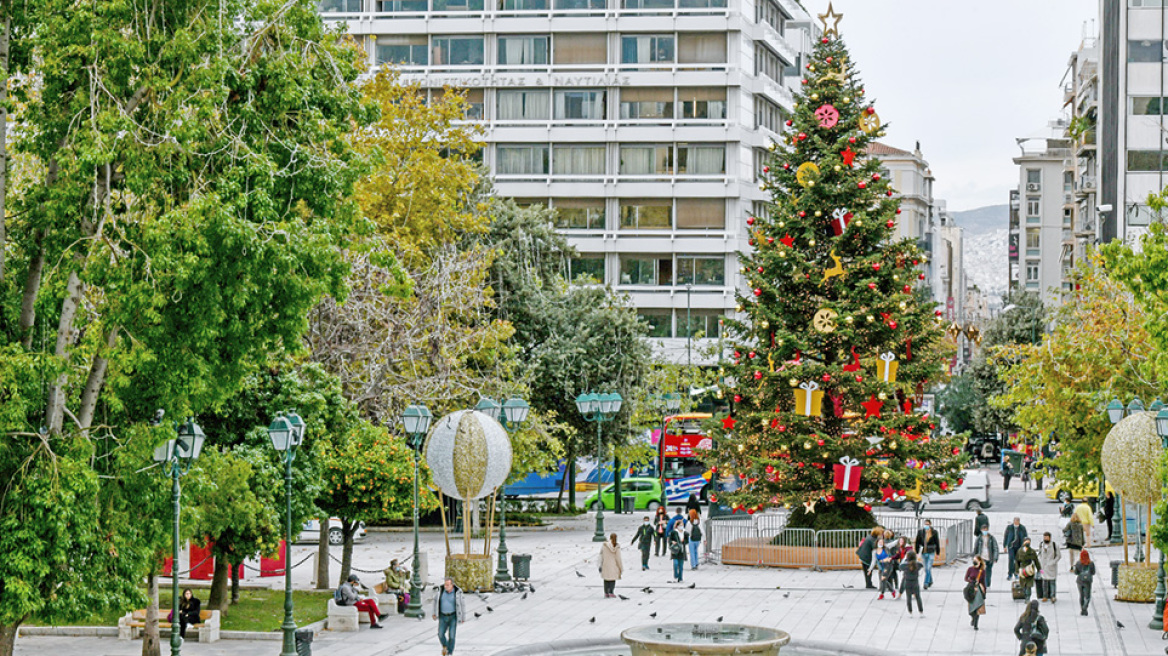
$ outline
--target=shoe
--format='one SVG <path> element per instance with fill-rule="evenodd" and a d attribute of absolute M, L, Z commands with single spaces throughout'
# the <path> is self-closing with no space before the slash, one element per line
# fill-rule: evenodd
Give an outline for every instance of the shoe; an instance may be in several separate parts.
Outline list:
<path fill-rule="evenodd" d="M 884 598 L 884 594 L 882 593 L 878 596 L 878 600 L 883 600 Z"/>
<path fill-rule="evenodd" d="M 448 656 L 448 653 L 446 648 L 444 646 L 442 650 L 442 655 L 444 656 Z"/>
<path fill-rule="evenodd" d="M 877 589 L 876 586 L 872 585 L 867 585 L 866 584 L 865 589 Z"/>
<path fill-rule="evenodd" d="M 386 614 L 380 614 L 378 619 L 380 620 L 378 621 L 383 621 L 390 616 L 389 615 L 388 613 L 384 613 Z"/>
<path fill-rule="evenodd" d="M 1085 610 L 1081 610 L 1081 616 L 1088 616 L 1088 612 Z"/>
<path fill-rule="evenodd" d="M 370 628 L 373 629 L 381 629 L 384 627 L 380 624 L 371 624 Z"/>

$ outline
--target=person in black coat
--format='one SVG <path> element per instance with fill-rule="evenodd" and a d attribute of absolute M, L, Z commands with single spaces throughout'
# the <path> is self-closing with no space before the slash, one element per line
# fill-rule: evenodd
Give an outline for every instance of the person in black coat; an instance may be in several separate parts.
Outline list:
<path fill-rule="evenodd" d="M 1115 513 L 1115 498 L 1113 492 L 1107 491 L 1103 511 L 1105 521 L 1108 528 L 1107 541 L 1110 542 L 1113 534 L 1113 520 Z"/>
<path fill-rule="evenodd" d="M 1010 462 L 1007 458 L 1003 463 L 1001 471 L 1003 479 L 1003 490 L 1008 490 L 1012 478 L 1015 474 L 1014 470 Z"/>
<path fill-rule="evenodd" d="M 926 590 L 933 585 L 932 568 L 934 560 L 940 551 L 939 535 L 933 528 L 930 520 L 926 519 L 923 527 L 918 531 L 914 543 L 915 550 L 920 556 L 925 575 L 924 586 Z"/>
<path fill-rule="evenodd" d="M 906 601 L 909 614 L 912 615 L 912 601 L 915 596 L 919 613 L 923 618 L 923 606 L 920 593 L 919 572 L 923 567 L 917 559 L 914 551 L 909 550 L 899 568 L 903 572 L 902 583 L 903 596 Z"/>
<path fill-rule="evenodd" d="M 190 588 L 184 590 L 180 599 L 179 610 L 179 614 L 180 636 L 185 639 L 185 633 L 188 625 L 199 624 L 202 622 L 200 614 L 201 608 L 201 601 L 195 596 Z"/>
<path fill-rule="evenodd" d="M 1049 629 L 1045 619 L 1040 613 L 1038 600 L 1030 600 L 1027 604 L 1026 608 L 1014 627 L 1014 634 L 1020 641 L 1019 656 L 1025 656 L 1027 643 L 1032 642 L 1037 646 L 1036 655 L 1044 656 Z"/>
<path fill-rule="evenodd" d="M 1008 526 L 1004 534 L 1003 545 L 1006 550 L 1008 558 L 1008 575 L 1007 580 L 1013 579 L 1016 575 L 1016 556 L 1018 549 L 1020 549 L 1024 540 L 1028 537 L 1028 532 L 1024 525 L 1021 524 L 1019 517 L 1015 517 L 1012 524 Z"/>
<path fill-rule="evenodd" d="M 690 521 L 700 518 L 701 504 L 696 494 L 691 493 L 686 503 L 687 515 Z"/>
<path fill-rule="evenodd" d="M 866 589 L 875 589 L 871 579 L 872 562 L 873 554 L 877 544 L 877 538 L 883 534 L 883 529 L 876 527 L 864 539 L 858 547 L 855 553 L 861 562 Z"/>
<path fill-rule="evenodd" d="M 642 568 L 644 571 L 649 569 L 649 560 L 650 552 L 653 542 L 655 531 L 652 525 L 650 517 L 646 516 L 634 536 L 631 544 L 639 542 L 639 548 L 641 552 Z"/>

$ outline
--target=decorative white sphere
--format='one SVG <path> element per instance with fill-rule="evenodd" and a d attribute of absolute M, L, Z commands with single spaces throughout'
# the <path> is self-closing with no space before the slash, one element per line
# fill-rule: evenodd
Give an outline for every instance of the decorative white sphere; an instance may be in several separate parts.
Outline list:
<path fill-rule="evenodd" d="M 1139 503 L 1151 503 L 1161 499 L 1161 490 L 1157 470 L 1162 451 L 1161 441 L 1156 430 L 1154 412 L 1138 412 L 1123 419 L 1112 428 L 1104 442 L 1101 456 L 1104 472 L 1111 485 L 1128 501 Z"/>
<path fill-rule="evenodd" d="M 446 496 L 461 500 L 472 500 L 488 496 L 506 481 L 512 467 L 512 448 L 509 436 L 500 423 L 483 413 L 473 410 L 462 410 L 450 414 L 440 419 L 431 430 L 424 447 L 426 461 L 432 473 L 434 481 Z"/>

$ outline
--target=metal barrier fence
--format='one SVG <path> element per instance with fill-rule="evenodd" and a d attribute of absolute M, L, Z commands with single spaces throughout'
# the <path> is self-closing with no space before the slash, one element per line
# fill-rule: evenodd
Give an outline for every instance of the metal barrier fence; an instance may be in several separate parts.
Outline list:
<path fill-rule="evenodd" d="M 725 564 L 793 568 L 810 568 L 814 570 L 839 569 L 858 569 L 862 566 L 854 551 L 871 530 L 856 529 L 815 531 L 811 529 L 786 527 L 787 512 L 750 515 L 735 515 L 712 518 L 706 521 L 705 549 L 708 558 L 718 558 Z M 912 515 L 881 514 L 876 516 L 878 523 L 898 536 L 904 535 L 911 542 L 925 519 L 929 519 L 941 538 L 941 552 L 936 559 L 936 565 L 943 565 L 972 554 L 973 534 L 973 521 L 939 517 L 918 517 Z"/>

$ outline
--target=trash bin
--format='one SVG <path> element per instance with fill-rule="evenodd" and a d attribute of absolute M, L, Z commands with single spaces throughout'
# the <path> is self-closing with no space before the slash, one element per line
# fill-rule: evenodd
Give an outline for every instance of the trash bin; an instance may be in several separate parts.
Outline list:
<path fill-rule="evenodd" d="M 635 504 L 636 500 L 635 497 L 627 496 L 622 496 L 622 504 L 623 512 L 628 514 L 632 514 L 635 510 Z"/>
<path fill-rule="evenodd" d="M 297 656 L 311 656 L 311 643 L 313 642 L 314 634 L 312 630 L 302 629 L 295 632 L 295 646 Z"/>
<path fill-rule="evenodd" d="M 1123 561 L 1117 560 L 1110 560 L 1111 576 L 1111 586 L 1118 588 L 1119 574 L 1119 568 Z"/>
<path fill-rule="evenodd" d="M 514 580 L 529 580 L 530 576 L 530 570 L 531 554 L 512 554 L 511 558 L 512 564 L 512 575 Z"/>

